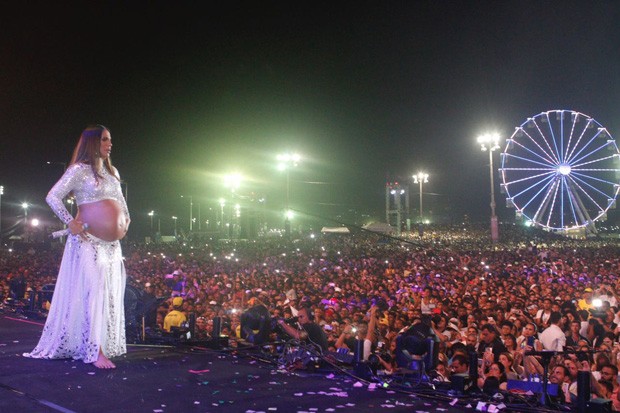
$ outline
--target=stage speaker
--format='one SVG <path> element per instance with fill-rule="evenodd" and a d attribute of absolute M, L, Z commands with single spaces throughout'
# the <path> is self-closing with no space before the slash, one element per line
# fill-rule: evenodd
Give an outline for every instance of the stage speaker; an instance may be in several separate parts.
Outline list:
<path fill-rule="evenodd" d="M 434 370 L 438 363 L 439 354 L 438 349 L 438 343 L 436 343 L 432 335 L 431 337 L 426 338 L 428 351 L 424 357 L 424 361 L 426 370 L 426 372 L 431 372 L 429 371 Z"/>
<path fill-rule="evenodd" d="M 240 328 L 241 337 L 251 343 L 259 345 L 267 341 L 271 332 L 271 317 L 268 309 L 263 305 L 257 305 L 252 307 L 242 314 L 240 319 L 241 329 Z"/>
<path fill-rule="evenodd" d="M 10 292 L 10 297 L 11 297 L 17 300 L 21 300 L 25 298 L 27 285 L 26 279 L 24 275 L 20 274 L 15 276 L 9 281 Z"/>
<path fill-rule="evenodd" d="M 46 284 L 44 285 L 43 285 L 40 292 L 39 293 L 39 304 L 42 309 L 45 304 L 45 301 L 51 303 L 55 287 L 55 284 Z"/>
<path fill-rule="evenodd" d="M 124 302 L 125 314 L 125 324 L 127 340 L 130 343 L 137 343 L 147 339 L 143 335 L 145 329 L 156 330 L 157 309 L 160 304 L 167 299 L 163 297 L 157 298 L 149 294 L 140 288 L 129 284 L 127 284 L 125 288 Z"/>
<path fill-rule="evenodd" d="M 355 342 L 354 357 L 354 363 L 360 363 L 363 359 L 363 345 L 364 341 L 362 340 L 356 340 Z"/>
<path fill-rule="evenodd" d="M 469 352 L 469 377 L 473 380 L 471 381 L 477 382 L 478 378 L 478 362 L 477 353 L 472 351 L 473 352 Z"/>
<path fill-rule="evenodd" d="M 189 312 L 188 321 L 188 326 L 190 333 L 190 337 L 192 338 L 196 337 L 195 336 L 196 314 L 194 312 L 190 313 Z"/>
<path fill-rule="evenodd" d="M 612 401 L 607 399 L 596 398 L 591 400 L 587 404 L 587 410 L 583 410 L 589 413 L 608 413 L 612 412 Z"/>
<path fill-rule="evenodd" d="M 124 302 L 126 338 L 128 343 L 139 343 L 141 336 L 140 332 L 141 322 L 138 316 L 138 303 L 142 294 L 142 291 L 131 285 L 126 285 L 125 290 Z"/>
<path fill-rule="evenodd" d="M 359 362 L 355 362 L 354 365 L 354 373 L 356 377 L 364 380 L 371 381 L 373 376 L 373 372 L 372 367 L 368 362 L 361 361 Z"/>
<path fill-rule="evenodd" d="M 579 371 L 577 377 L 577 407 L 580 412 L 585 412 L 587 405 L 590 400 L 590 393 L 591 389 L 590 380 L 591 373 L 584 371 Z"/>
<path fill-rule="evenodd" d="M 221 333 L 221 317 L 214 317 L 213 320 L 213 327 L 212 336 L 214 339 L 220 337 Z"/>
<path fill-rule="evenodd" d="M 451 385 L 452 389 L 459 394 L 464 394 L 475 389 L 475 381 L 467 374 L 464 373 L 460 374 L 452 374 L 450 377 Z"/>

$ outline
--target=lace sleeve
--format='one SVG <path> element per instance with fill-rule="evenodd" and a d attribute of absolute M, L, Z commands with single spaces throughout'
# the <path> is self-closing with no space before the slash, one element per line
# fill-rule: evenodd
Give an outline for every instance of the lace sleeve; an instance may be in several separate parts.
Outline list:
<path fill-rule="evenodd" d="M 74 219 L 65 206 L 63 200 L 72 190 L 76 189 L 80 182 L 80 178 L 83 174 L 82 169 L 77 163 L 69 167 L 57 183 L 52 188 L 46 196 L 46 201 L 58 218 L 66 224 L 70 222 Z"/>
<path fill-rule="evenodd" d="M 120 180 L 120 175 L 118 171 L 115 167 L 113 167 L 113 171 L 116 177 L 119 181 L 120 192 L 118 197 L 118 201 L 121 205 L 124 213 L 128 221 L 129 219 L 130 221 L 130 216 L 125 198 L 122 192 L 122 185 L 120 185 L 121 179 Z"/>

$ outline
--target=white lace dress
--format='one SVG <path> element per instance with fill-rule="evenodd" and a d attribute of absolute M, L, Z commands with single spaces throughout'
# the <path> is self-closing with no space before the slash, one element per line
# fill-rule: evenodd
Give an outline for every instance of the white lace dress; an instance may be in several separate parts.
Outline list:
<path fill-rule="evenodd" d="M 126 275 L 119 241 L 108 242 L 87 234 L 87 241 L 78 236 L 70 235 L 67 240 L 48 316 L 39 342 L 32 352 L 23 354 L 27 357 L 50 359 L 72 358 L 82 360 L 86 363 L 91 363 L 97 360 L 100 348 L 108 358 L 126 354 L 125 322 L 124 317 L 124 299 Z M 68 224 L 73 218 L 61 201 L 72 190 L 79 205 L 106 199 L 112 199 L 120 203 L 129 219 L 126 203 L 123 197 L 118 176 L 113 176 L 104 169 L 99 173 L 103 176 L 96 180 L 90 165 L 82 164 L 74 164 L 69 167 L 63 176 L 52 189 L 46 199 L 51 208 L 62 221 Z"/>

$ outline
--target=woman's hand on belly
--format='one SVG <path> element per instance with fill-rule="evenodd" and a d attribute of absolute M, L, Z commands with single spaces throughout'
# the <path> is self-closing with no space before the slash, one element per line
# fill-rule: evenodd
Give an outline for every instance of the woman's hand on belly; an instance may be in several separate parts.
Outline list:
<path fill-rule="evenodd" d="M 88 225 L 87 225 L 77 218 L 67 224 L 70 231 L 72 235 L 79 235 L 83 238 L 85 239 L 86 237 L 85 233 L 88 227 Z"/>

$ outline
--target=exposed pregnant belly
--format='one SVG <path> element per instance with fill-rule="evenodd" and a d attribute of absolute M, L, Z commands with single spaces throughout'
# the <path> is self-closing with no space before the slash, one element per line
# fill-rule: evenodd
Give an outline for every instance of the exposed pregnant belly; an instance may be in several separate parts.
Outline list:
<path fill-rule="evenodd" d="M 125 216 L 119 203 L 113 200 L 103 200 L 97 202 L 80 205 L 76 218 L 84 223 L 87 223 L 89 227 L 87 231 L 96 237 L 106 241 L 113 241 L 122 239 L 126 235 L 127 227 L 127 221 Z"/>

